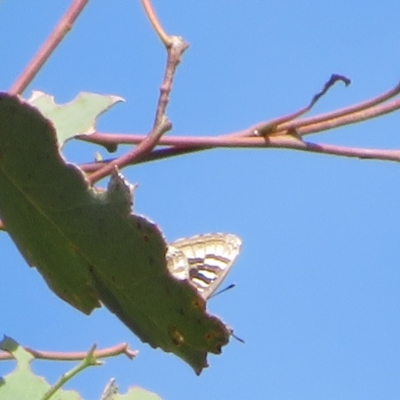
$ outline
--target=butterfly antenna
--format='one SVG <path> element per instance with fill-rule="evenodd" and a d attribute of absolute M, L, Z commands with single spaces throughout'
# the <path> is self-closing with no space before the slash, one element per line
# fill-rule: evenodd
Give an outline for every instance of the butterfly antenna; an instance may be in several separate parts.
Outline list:
<path fill-rule="evenodd" d="M 222 293 L 235 287 L 237 285 L 233 283 L 234 284 L 231 284 L 217 292 L 212 294 L 209 298 L 209 299 L 213 298 L 218 295 L 222 294 Z"/>
<path fill-rule="evenodd" d="M 237 340 L 238 341 L 244 344 L 245 344 L 245 341 L 239 337 L 237 336 L 232 332 L 231 331 L 231 336 Z"/>

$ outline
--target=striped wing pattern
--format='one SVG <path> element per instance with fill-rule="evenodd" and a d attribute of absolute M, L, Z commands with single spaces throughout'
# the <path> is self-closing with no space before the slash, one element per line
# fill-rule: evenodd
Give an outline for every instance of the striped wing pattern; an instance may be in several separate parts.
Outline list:
<path fill-rule="evenodd" d="M 188 238 L 179 239 L 169 245 L 166 257 L 167 261 L 167 266 L 171 274 L 176 278 L 180 280 L 188 280 L 197 290 L 200 295 L 206 300 L 211 296 L 222 282 L 230 270 L 240 252 L 242 242 L 240 238 L 232 234 L 215 233 L 195 236 Z"/>

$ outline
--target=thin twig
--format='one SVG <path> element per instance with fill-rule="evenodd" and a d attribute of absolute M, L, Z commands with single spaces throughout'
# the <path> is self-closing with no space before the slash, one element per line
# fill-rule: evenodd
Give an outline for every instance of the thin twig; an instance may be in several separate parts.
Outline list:
<path fill-rule="evenodd" d="M 313 117 L 298 119 L 294 119 L 310 110 L 315 101 L 315 95 L 310 105 L 287 116 L 277 118 L 263 122 L 258 123 L 250 127 L 240 131 L 228 134 L 230 136 L 241 137 L 252 136 L 256 133 L 266 131 L 267 134 L 286 134 L 288 130 L 296 130 L 301 134 L 315 133 L 326 129 L 330 129 L 347 124 L 352 124 L 364 120 L 366 114 L 360 113 L 369 109 L 375 110 L 371 113 L 371 118 L 382 114 L 376 107 L 392 98 L 400 93 L 400 84 L 397 84 L 394 88 L 374 98 L 368 100 L 345 108 L 322 114 Z M 394 111 L 398 108 L 394 105 L 392 111 Z"/>
<path fill-rule="evenodd" d="M 173 80 L 178 66 L 181 60 L 183 54 L 189 46 L 181 37 L 175 36 L 171 36 L 171 45 L 167 49 L 167 61 L 163 81 L 160 88 L 160 93 L 156 113 L 154 124 L 154 127 L 158 126 L 161 120 L 165 114 L 166 110 L 169 100 L 169 96 L 172 89 Z"/>
<path fill-rule="evenodd" d="M 172 127 L 170 123 L 166 118 L 165 121 L 161 121 L 159 126 L 153 129 L 150 133 L 145 139 L 140 142 L 140 144 L 131 151 L 123 156 L 103 166 L 95 172 L 88 177 L 89 181 L 91 185 L 108 175 L 116 168 L 120 169 L 123 167 L 132 163 L 137 163 L 148 154 L 151 152 L 151 151 L 157 144 L 162 135 Z"/>
<path fill-rule="evenodd" d="M 169 97 L 172 87 L 173 80 L 177 67 L 181 60 L 182 55 L 189 45 L 184 42 L 182 38 L 173 36 L 171 46 L 167 48 L 168 56 L 164 76 L 160 91 L 153 127 L 149 134 L 143 140 L 138 146 L 124 155 L 99 169 L 88 178 L 92 185 L 112 172 L 116 168 L 121 169 L 126 166 L 138 162 L 149 154 L 158 143 L 164 133 L 171 129 L 172 125 L 165 115 L 166 109 L 169 101 Z"/>
<path fill-rule="evenodd" d="M 167 47 L 171 45 L 171 39 L 167 33 L 166 33 L 161 24 L 153 8 L 150 0 L 141 0 L 142 5 L 148 18 L 156 33 L 165 46 Z"/>
<path fill-rule="evenodd" d="M 74 0 L 70 7 L 61 19 L 48 38 L 28 65 L 11 87 L 9 91 L 12 94 L 21 94 L 26 88 L 61 41 L 71 29 L 74 23 L 83 9 L 87 4 L 89 0 Z"/>
<path fill-rule="evenodd" d="M 249 128 L 245 131 L 232 134 L 230 136 L 265 136 L 275 132 L 279 126 L 283 124 L 288 123 L 295 120 L 302 115 L 310 111 L 320 98 L 322 98 L 335 83 L 340 81 L 345 83 L 346 86 L 350 85 L 351 81 L 347 77 L 340 75 L 336 74 L 332 74 L 329 80 L 325 83 L 323 88 L 321 91 L 314 95 L 309 104 L 305 107 L 293 113 L 286 116 L 280 117 L 266 122 L 260 123 L 253 127 Z"/>
<path fill-rule="evenodd" d="M 140 162 L 143 162 L 190 153 L 218 147 L 240 147 L 245 148 L 266 147 L 293 148 L 293 145 L 287 147 L 287 141 L 285 137 L 288 132 L 295 132 L 300 136 L 313 132 L 334 128 L 345 123 L 353 123 L 368 119 L 394 111 L 400 108 L 400 101 L 396 100 L 389 103 L 380 105 L 400 93 L 400 84 L 397 84 L 394 88 L 374 98 L 346 108 L 311 118 L 296 121 L 289 124 L 281 124 L 269 137 L 269 145 L 254 137 L 254 132 L 269 126 L 275 126 L 285 119 L 287 120 L 310 107 L 315 101 L 315 97 L 308 107 L 288 116 L 256 124 L 244 130 L 227 134 L 217 137 L 164 137 L 159 140 L 159 145 L 175 146 L 165 149 L 157 150 L 147 156 L 142 158 Z M 341 156 L 398 161 L 399 154 L 397 150 L 387 150 L 344 147 L 312 144 L 308 143 L 307 151 L 319 152 Z M 143 139 L 143 135 L 111 134 L 96 133 L 90 136 L 82 136 L 80 139 L 103 145 L 110 144 L 130 144 L 139 143 Z M 98 170 L 102 166 L 92 162 L 83 166 L 84 170 L 88 172 Z M 304 145 L 297 145 L 297 149 L 304 150 Z M 251 136 L 250 141 L 239 139 Z"/>
<path fill-rule="evenodd" d="M 357 112 L 337 118 L 330 119 L 325 121 L 321 123 L 311 124 L 306 125 L 305 127 L 301 127 L 297 129 L 298 133 L 303 136 L 303 135 L 315 133 L 328 130 L 342 126 L 352 124 L 358 123 L 362 121 L 369 120 L 392 112 L 397 111 L 400 107 L 400 100 L 394 100 L 392 102 L 373 107 Z"/>
<path fill-rule="evenodd" d="M 272 135 L 282 135 L 293 129 L 300 135 L 304 135 L 334 128 L 347 124 L 354 123 L 362 121 L 395 111 L 400 108 L 400 102 L 396 100 L 387 104 L 377 107 L 380 104 L 392 98 L 400 93 L 400 84 L 397 84 L 394 88 L 376 97 L 352 106 L 331 112 L 319 115 L 309 118 L 300 119 L 287 124 L 285 122 L 293 120 L 294 116 L 300 115 L 310 108 L 310 105 L 289 115 L 273 119 L 255 124 L 243 130 L 229 133 L 218 137 L 219 138 L 250 137 L 255 137 L 255 132 L 259 132 L 270 127 L 275 127 Z M 105 146 L 108 144 L 116 145 L 123 144 L 134 144 L 139 143 L 144 139 L 144 135 L 134 134 L 110 134 L 97 132 L 91 135 L 85 135 L 77 136 L 78 139 L 89 142 Z M 160 138 L 159 145 L 171 145 L 178 146 L 181 144 L 187 146 L 187 139 L 185 136 L 179 137 L 170 137 Z M 192 140 L 199 140 L 202 146 L 206 145 L 209 148 L 210 143 L 204 143 L 204 141 L 212 138 L 205 139 L 201 136 L 197 137 L 191 137 L 187 135 Z M 204 150 L 204 146 L 202 148 L 198 150 Z"/>
<path fill-rule="evenodd" d="M 45 360 L 68 361 L 76 361 L 84 359 L 87 355 L 87 352 L 56 352 L 36 350 L 32 349 L 28 347 L 23 348 L 33 355 L 37 359 Z M 94 353 L 94 357 L 99 358 L 106 358 L 118 356 L 124 353 L 130 360 L 137 356 L 138 351 L 134 351 L 129 349 L 129 345 L 126 343 L 121 343 L 121 344 L 100 350 L 96 350 Z M 10 353 L 0 351 L 0 360 L 10 360 L 14 359 Z"/>
<path fill-rule="evenodd" d="M 386 102 L 390 99 L 396 96 L 400 93 L 400 82 L 395 87 L 374 98 L 368 100 L 342 109 L 336 110 L 332 112 L 321 114 L 314 117 L 306 118 L 297 121 L 296 126 L 293 126 L 293 124 L 283 124 L 278 128 L 283 130 L 292 129 L 297 129 L 302 128 L 309 125 L 315 125 L 322 122 L 330 120 L 335 120 L 339 118 L 347 115 L 356 114 L 362 111 L 369 109 L 375 109 L 378 105 Z"/>
<path fill-rule="evenodd" d="M 140 163 L 152 161 L 199 151 L 221 147 L 228 148 L 245 148 L 260 149 L 273 148 L 297 150 L 323 154 L 365 159 L 383 160 L 400 162 L 400 150 L 359 148 L 307 142 L 290 135 L 272 136 L 264 138 L 260 137 L 248 138 L 227 138 L 221 137 L 217 138 L 213 137 L 208 137 L 186 138 L 187 148 L 183 144 L 182 138 L 168 137 L 169 141 L 179 140 L 181 144 L 179 147 L 170 147 L 163 149 L 157 149 L 140 160 Z M 89 163 L 79 166 L 87 173 L 98 170 L 102 166 L 97 163 Z"/>

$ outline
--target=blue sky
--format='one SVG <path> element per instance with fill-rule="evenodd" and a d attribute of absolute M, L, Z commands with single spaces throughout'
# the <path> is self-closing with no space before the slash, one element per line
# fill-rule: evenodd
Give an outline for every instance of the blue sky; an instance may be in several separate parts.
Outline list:
<path fill-rule="evenodd" d="M 168 240 L 208 232 L 232 232 L 243 238 L 243 251 L 225 284 L 236 283 L 237 287 L 209 301 L 208 309 L 228 323 L 247 344 L 232 340 L 220 356 L 209 356 L 210 367 L 199 377 L 179 359 L 143 344 L 106 309 L 98 310 L 87 318 L 50 293 L 37 271 L 28 267 L 7 235 L 0 234 L 1 332 L 32 348 L 64 351 L 87 350 L 94 342 L 101 348 L 125 341 L 141 352 L 136 360 L 108 359 L 103 367 L 89 369 L 67 386 L 78 390 L 85 399 L 97 399 L 109 378 L 115 377 L 122 392 L 134 384 L 156 392 L 164 399 L 244 398 L 263 399 L 398 399 L 400 395 L 400 275 L 398 251 L 400 183 L 398 165 L 392 162 L 364 161 L 283 150 L 212 150 L 210 151 L 137 166 L 122 171 L 129 180 L 140 184 L 135 196 L 135 210 L 160 224 Z M 332 110 L 378 95 L 399 82 L 398 50 L 400 3 L 396 1 L 296 1 L 274 2 L 265 0 L 188 2 L 174 0 L 153 2 L 168 32 L 183 36 L 191 45 L 178 69 L 168 113 L 177 135 L 215 135 L 241 129 L 263 120 L 289 113 L 307 104 L 333 72 L 352 78 L 351 86 L 338 85 L 314 107 L 313 114 Z M 98 130 L 105 132 L 145 133 L 151 127 L 166 56 L 137 1 L 91 1 L 59 48 L 27 90 L 41 90 L 55 96 L 57 102 L 68 102 L 81 91 L 118 95 L 127 99 L 99 119 Z M 69 5 L 69 1 L 38 0 L 34 2 L 3 0 L 0 5 L 0 88 L 6 92 Z M 311 141 L 363 147 L 400 148 L 398 113 L 383 118 L 309 137 Z M 106 152 L 88 144 L 70 143 L 64 148 L 67 159 L 78 162 L 92 160 L 95 151 Z M 33 368 L 53 382 L 69 365 L 37 361 Z M 12 369 L 11 362 L 0 364 L 0 374 Z"/>

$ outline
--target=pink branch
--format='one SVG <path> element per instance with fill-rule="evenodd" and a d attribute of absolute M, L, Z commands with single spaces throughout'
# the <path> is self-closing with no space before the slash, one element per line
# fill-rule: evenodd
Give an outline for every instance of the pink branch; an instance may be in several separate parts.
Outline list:
<path fill-rule="evenodd" d="M 71 30 L 73 24 L 88 2 L 88 0 L 74 0 L 73 3 L 59 22 L 51 34 L 20 76 L 13 84 L 9 91 L 12 94 L 21 94 L 33 79 L 49 57 L 68 32 Z"/>
<path fill-rule="evenodd" d="M 29 352 L 37 359 L 47 360 L 68 361 L 74 361 L 83 360 L 87 356 L 88 352 L 55 352 L 36 350 L 26 347 L 25 350 Z M 134 351 L 130 350 L 128 344 L 124 343 L 118 345 L 101 350 L 94 351 L 93 356 L 96 358 L 105 358 L 117 356 L 121 354 L 125 354 L 128 358 L 132 359 L 138 355 L 138 351 Z M 5 352 L 0 352 L 0 360 L 12 360 L 13 358 L 12 354 Z"/>
<path fill-rule="evenodd" d="M 157 17 L 153 7 L 150 0 L 141 0 L 142 5 L 149 20 L 155 31 L 165 46 L 169 46 L 171 44 L 171 40 L 168 34 L 166 33 Z"/>
<path fill-rule="evenodd" d="M 323 154 L 340 156 L 363 159 L 371 159 L 391 161 L 400 161 L 400 150 L 359 148 L 307 142 L 302 140 L 295 136 L 289 135 L 278 135 L 276 136 L 245 138 L 221 136 L 222 137 L 174 137 L 172 136 L 160 138 L 159 145 L 170 145 L 171 147 L 156 150 L 140 160 L 140 162 L 146 162 L 208 149 L 221 147 L 228 148 L 253 148 L 263 149 L 270 148 L 289 149 Z M 86 172 L 94 172 L 100 169 L 105 163 L 89 163 L 79 166 Z M 123 136 L 128 143 L 140 142 L 144 136 L 136 135 L 118 135 L 121 141 L 124 141 Z M 134 164 L 138 163 L 139 161 L 134 162 Z"/>
<path fill-rule="evenodd" d="M 98 170 L 89 177 L 89 179 L 92 185 L 99 180 L 111 173 L 116 167 L 119 169 L 131 164 L 136 163 L 147 156 L 158 143 L 164 133 L 171 129 L 172 125 L 165 116 L 165 112 L 169 101 L 169 97 L 172 87 L 173 79 L 178 65 L 184 52 L 187 48 L 188 44 L 184 42 L 182 38 L 171 36 L 171 44 L 167 49 L 168 54 L 164 77 L 161 87 L 153 128 L 146 138 L 142 138 L 143 141 L 135 148 L 126 154 L 106 165 L 103 164 Z"/>

